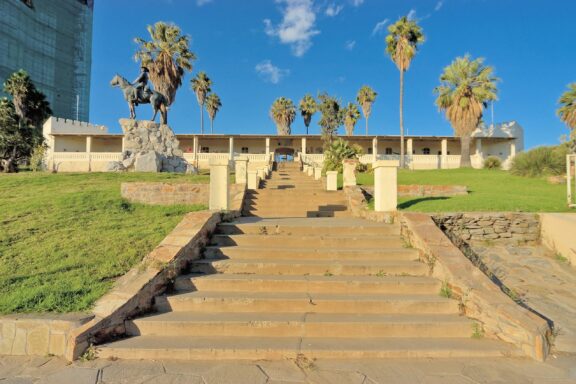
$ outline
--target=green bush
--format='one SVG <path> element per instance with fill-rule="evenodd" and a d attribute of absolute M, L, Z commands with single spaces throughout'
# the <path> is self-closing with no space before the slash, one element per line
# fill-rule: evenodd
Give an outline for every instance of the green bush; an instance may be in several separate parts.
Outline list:
<path fill-rule="evenodd" d="M 46 146 L 44 145 L 39 145 L 34 148 L 32 153 L 30 157 L 30 169 L 35 172 L 37 171 L 41 171 L 45 170 L 44 163 L 44 158 L 46 150 Z"/>
<path fill-rule="evenodd" d="M 501 161 L 499 157 L 493 156 L 489 156 L 484 160 L 483 167 L 486 169 L 500 169 L 501 167 Z"/>
<path fill-rule="evenodd" d="M 334 140 L 324 152 L 324 157 L 323 172 L 330 171 L 335 171 L 342 172 L 343 168 L 342 161 L 345 159 L 349 159 L 358 158 L 362 153 L 362 148 L 357 144 L 350 145 L 350 143 L 340 138 Z"/>
<path fill-rule="evenodd" d="M 513 160 L 511 166 L 510 173 L 520 176 L 535 177 L 554 175 L 560 175 L 565 173 L 566 165 L 566 156 L 568 152 L 568 145 L 561 145 L 559 146 L 544 146 L 535 148 L 529 151 L 518 154 Z"/>

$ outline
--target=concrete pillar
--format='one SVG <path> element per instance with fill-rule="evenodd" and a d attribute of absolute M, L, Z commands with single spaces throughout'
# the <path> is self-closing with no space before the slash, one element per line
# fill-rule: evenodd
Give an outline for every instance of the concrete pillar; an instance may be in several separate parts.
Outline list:
<path fill-rule="evenodd" d="M 257 172 L 256 170 L 252 170 L 247 172 L 247 188 L 253 190 L 255 190 L 259 188 L 259 182 Z"/>
<path fill-rule="evenodd" d="M 265 168 L 259 168 L 257 171 L 257 173 L 258 177 L 262 180 L 266 178 L 266 172 Z"/>
<path fill-rule="evenodd" d="M 374 189 L 375 211 L 380 212 L 388 212 L 397 210 L 397 196 L 398 192 L 397 183 L 397 170 L 399 166 L 399 161 L 393 160 L 384 160 L 373 163 L 374 175 Z"/>
<path fill-rule="evenodd" d="M 349 186 L 353 186 L 357 185 L 356 178 L 356 168 L 358 164 L 358 159 L 344 159 L 343 162 L 343 187 Z"/>
<path fill-rule="evenodd" d="M 481 157 L 483 155 L 482 152 L 482 140 L 480 138 L 476 138 L 475 147 L 476 145 L 476 155 Z"/>
<path fill-rule="evenodd" d="M 378 141 L 377 137 L 374 137 L 372 141 L 372 152 L 373 158 L 372 162 L 374 162 L 378 160 Z"/>
<path fill-rule="evenodd" d="M 514 158 L 516 155 L 516 144 L 513 140 L 510 144 L 510 159 Z"/>
<path fill-rule="evenodd" d="M 87 136 L 86 139 L 86 152 L 88 153 L 92 152 L 92 147 L 93 137 L 91 136 Z"/>
<path fill-rule="evenodd" d="M 337 189 L 337 178 L 338 172 L 336 171 L 327 171 L 326 173 L 327 177 L 327 181 L 326 188 L 329 191 L 336 191 Z"/>
<path fill-rule="evenodd" d="M 126 141 L 124 136 L 122 137 L 121 146 L 121 152 L 124 152 L 125 151 L 125 147 Z"/>
<path fill-rule="evenodd" d="M 193 139 L 193 155 L 195 159 L 198 157 L 199 140 L 197 136 L 194 136 Z"/>
<path fill-rule="evenodd" d="M 211 159 L 209 163 L 210 167 L 210 186 L 209 209 L 212 210 L 228 210 L 230 206 L 229 191 L 229 160 L 225 159 Z"/>
<path fill-rule="evenodd" d="M 231 137 L 229 139 L 229 160 L 234 160 L 234 139 L 235 138 Z"/>
<path fill-rule="evenodd" d="M 441 144 L 441 168 L 443 169 L 448 168 L 447 159 L 447 139 L 442 139 Z"/>
<path fill-rule="evenodd" d="M 305 155 L 307 150 L 307 140 L 304 136 L 301 140 L 302 154 Z"/>
<path fill-rule="evenodd" d="M 266 138 L 265 141 L 266 154 L 268 158 L 270 155 L 270 138 Z"/>
<path fill-rule="evenodd" d="M 408 156 L 412 156 L 413 154 L 413 140 L 412 138 L 408 138 L 406 142 L 406 153 Z"/>
<path fill-rule="evenodd" d="M 322 167 L 317 167 L 319 166 L 315 167 L 314 168 L 314 178 L 315 180 L 319 180 L 321 179 Z"/>
<path fill-rule="evenodd" d="M 313 165 L 309 165 L 307 171 L 307 175 L 309 176 L 313 176 L 314 168 L 314 166 Z"/>
<path fill-rule="evenodd" d="M 303 164 L 303 168 L 302 169 L 304 173 L 307 173 L 308 171 L 309 165 L 305 164 Z"/>
<path fill-rule="evenodd" d="M 240 158 L 235 161 L 235 178 L 236 184 L 246 184 L 247 182 L 247 171 L 248 159 L 244 158 Z"/>

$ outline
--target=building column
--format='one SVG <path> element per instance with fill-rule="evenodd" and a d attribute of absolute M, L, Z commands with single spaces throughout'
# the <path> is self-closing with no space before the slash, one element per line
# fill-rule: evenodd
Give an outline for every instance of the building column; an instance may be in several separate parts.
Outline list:
<path fill-rule="evenodd" d="M 405 165 L 411 169 L 412 165 L 413 153 L 414 153 L 413 148 L 413 140 L 412 138 L 408 138 L 406 141 L 406 153 L 408 161 L 404 163 L 407 164 Z"/>
<path fill-rule="evenodd" d="M 236 184 L 247 184 L 247 169 L 248 159 L 246 158 L 242 158 L 235 160 L 235 170 Z"/>
<path fill-rule="evenodd" d="M 397 210 L 397 172 L 399 164 L 399 161 L 395 160 L 384 160 L 373 163 L 374 175 L 374 210 L 378 212 L 389 212 Z"/>
<path fill-rule="evenodd" d="M 479 163 L 479 168 L 482 168 L 483 160 L 482 144 L 482 140 L 480 138 L 476 138 L 475 145 L 476 149 L 475 152 L 475 156 L 477 163 L 478 165 Z"/>
<path fill-rule="evenodd" d="M 516 145 L 515 141 L 512 141 L 510 145 L 510 157 L 511 159 L 515 157 L 516 155 Z"/>
<path fill-rule="evenodd" d="M 125 151 L 125 147 L 126 143 L 125 136 L 122 136 L 121 143 L 121 151 L 123 152 Z"/>
<path fill-rule="evenodd" d="M 88 172 L 92 171 L 91 170 L 91 161 L 92 143 L 93 139 L 92 136 L 87 136 L 86 139 L 86 149 L 88 160 Z"/>
<path fill-rule="evenodd" d="M 231 137 L 229 139 L 229 160 L 233 161 L 234 159 L 234 139 L 235 138 Z"/>
<path fill-rule="evenodd" d="M 270 138 L 266 138 L 265 141 L 265 145 L 266 153 L 265 151 L 267 158 L 269 158 L 270 152 Z"/>
<path fill-rule="evenodd" d="M 443 169 L 448 168 L 447 159 L 447 139 L 442 139 L 441 144 L 441 168 Z"/>
<path fill-rule="evenodd" d="M 209 210 L 228 210 L 230 206 L 229 191 L 229 161 L 226 159 L 210 159 L 210 181 Z"/>
<path fill-rule="evenodd" d="M 374 162 L 378 160 L 378 141 L 377 137 L 374 137 L 372 141 L 372 153 L 373 157 L 372 162 Z"/>
<path fill-rule="evenodd" d="M 302 153 L 304 156 L 307 152 L 307 140 L 304 136 L 301 140 Z"/>
<path fill-rule="evenodd" d="M 195 160 L 198 156 L 199 141 L 197 136 L 194 136 L 193 139 L 193 156 Z"/>

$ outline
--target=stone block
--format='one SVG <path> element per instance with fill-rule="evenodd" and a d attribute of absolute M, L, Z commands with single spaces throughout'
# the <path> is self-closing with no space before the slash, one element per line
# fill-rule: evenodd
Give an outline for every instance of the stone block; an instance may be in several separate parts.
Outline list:
<path fill-rule="evenodd" d="M 346 159 L 342 161 L 343 165 L 343 185 L 344 187 L 357 185 L 356 176 L 356 168 L 359 162 L 357 159 Z"/>
<path fill-rule="evenodd" d="M 336 171 L 328 171 L 326 172 L 327 178 L 326 189 L 329 191 L 336 191 L 337 189 L 337 180 L 338 172 Z"/>
<path fill-rule="evenodd" d="M 214 159 L 210 161 L 210 191 L 209 210 L 228 210 L 230 206 L 229 183 L 229 159 Z"/>
<path fill-rule="evenodd" d="M 63 356 L 65 352 L 66 344 L 66 335 L 62 334 L 59 334 L 51 333 L 49 343 L 49 348 L 48 353 L 57 356 Z"/>
<path fill-rule="evenodd" d="M 314 178 L 315 180 L 319 180 L 321 179 L 321 175 L 322 169 L 321 167 L 314 167 Z"/>
<path fill-rule="evenodd" d="M 134 169 L 137 172 L 160 172 L 162 166 L 162 162 L 161 157 L 157 152 L 153 151 L 149 151 L 145 153 L 138 155 L 135 160 Z"/>
<path fill-rule="evenodd" d="M 37 324 L 36 327 L 28 331 L 27 340 L 27 345 L 26 350 L 28 355 L 39 355 L 43 356 L 47 354 L 49 350 L 49 328 L 47 325 Z"/>
<path fill-rule="evenodd" d="M 397 176 L 398 162 L 390 161 L 378 161 L 373 163 L 374 175 L 374 189 L 375 211 L 378 212 L 389 212 L 397 210 L 397 198 L 398 194 L 397 183 Z"/>

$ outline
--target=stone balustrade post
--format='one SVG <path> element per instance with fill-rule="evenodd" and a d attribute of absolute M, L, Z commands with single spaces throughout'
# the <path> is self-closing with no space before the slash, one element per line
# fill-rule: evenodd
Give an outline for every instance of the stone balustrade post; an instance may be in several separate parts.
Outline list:
<path fill-rule="evenodd" d="M 209 208 L 211 210 L 228 210 L 230 206 L 229 181 L 229 167 L 230 163 L 228 159 L 211 159 L 209 163 L 210 167 L 210 185 Z"/>
<path fill-rule="evenodd" d="M 266 169 L 264 168 L 260 168 L 257 170 L 257 174 L 260 179 L 263 180 L 266 178 Z"/>
<path fill-rule="evenodd" d="M 375 211 L 380 212 L 389 212 L 397 210 L 397 197 L 398 193 L 397 180 L 397 172 L 399 165 L 399 161 L 395 160 L 381 160 L 383 161 L 378 161 L 373 164 L 374 174 L 374 191 Z"/>
<path fill-rule="evenodd" d="M 259 184 L 258 173 L 256 170 L 251 170 L 247 172 L 247 188 L 253 190 L 255 190 L 259 188 Z"/>
<path fill-rule="evenodd" d="M 248 159 L 244 158 L 240 158 L 236 160 L 235 161 L 235 172 L 236 184 L 247 184 L 247 175 Z"/>
<path fill-rule="evenodd" d="M 327 177 L 327 181 L 326 188 L 329 191 L 337 191 L 337 178 L 338 172 L 336 171 L 327 171 L 326 173 Z"/>
<path fill-rule="evenodd" d="M 357 185 L 356 176 L 356 169 L 359 162 L 358 159 L 344 159 L 343 162 L 343 187 L 349 186 L 353 186 Z"/>
<path fill-rule="evenodd" d="M 314 178 L 315 180 L 319 180 L 321 179 L 322 167 L 320 167 L 316 166 L 315 168 L 314 166 Z"/>
<path fill-rule="evenodd" d="M 313 165 L 309 165 L 307 171 L 307 175 L 309 176 L 313 176 L 314 171 L 314 167 Z"/>
<path fill-rule="evenodd" d="M 308 172 L 309 165 L 305 164 L 304 163 L 302 170 L 305 174 L 306 173 Z"/>

